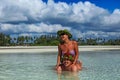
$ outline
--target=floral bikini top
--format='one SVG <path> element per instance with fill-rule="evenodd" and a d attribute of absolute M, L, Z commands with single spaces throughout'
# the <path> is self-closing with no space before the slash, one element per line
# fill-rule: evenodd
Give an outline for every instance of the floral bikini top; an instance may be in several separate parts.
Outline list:
<path fill-rule="evenodd" d="M 75 56 L 73 55 L 75 55 L 75 51 L 73 50 L 69 51 L 66 52 L 68 53 L 66 53 L 62 51 L 62 56 L 66 54 L 71 55 Z"/>
<path fill-rule="evenodd" d="M 60 57 L 62 57 L 62 61 L 67 60 L 74 61 L 75 51 L 74 50 L 70 50 L 72 51 L 68 51 L 67 53 L 62 52 L 62 56 Z"/>

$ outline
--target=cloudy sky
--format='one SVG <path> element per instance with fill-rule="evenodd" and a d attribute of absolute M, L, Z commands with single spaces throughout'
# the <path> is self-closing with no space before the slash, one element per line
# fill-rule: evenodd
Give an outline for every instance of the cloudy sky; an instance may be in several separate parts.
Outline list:
<path fill-rule="evenodd" d="M 56 33 L 58 30 L 63 29 L 68 29 L 74 36 L 75 37 L 101 37 L 110 38 L 119 37 L 120 39 L 120 1 L 118 0 L 87 0 L 89 1 L 83 0 L 0 0 L 0 32 L 2 32 L 6 34 L 15 35 L 13 34 L 26 35 L 38 35 L 42 33 Z"/>

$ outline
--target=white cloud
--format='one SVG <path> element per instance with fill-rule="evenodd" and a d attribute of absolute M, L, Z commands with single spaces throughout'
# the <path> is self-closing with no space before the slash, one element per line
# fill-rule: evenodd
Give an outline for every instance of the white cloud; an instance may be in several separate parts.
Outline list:
<path fill-rule="evenodd" d="M 71 20 L 74 19 L 72 20 L 79 23 L 83 23 L 95 21 L 96 20 L 92 19 L 98 17 L 98 21 L 99 20 L 99 16 L 100 16 L 104 15 L 108 13 L 105 9 L 98 7 L 93 4 L 89 3 L 91 2 L 86 1 L 85 3 L 81 2 L 77 3 L 72 5 L 73 8 L 72 9 L 73 12 L 71 16 Z"/>
<path fill-rule="evenodd" d="M 16 25 L 8 24 L 1 24 L 0 27 L 0 32 L 4 32 L 9 33 L 9 32 L 12 33 L 46 33 L 44 32 L 49 33 L 56 33 L 58 30 L 65 29 L 71 30 L 71 28 L 69 27 L 64 26 L 64 27 L 59 24 L 50 25 L 52 24 L 49 25 L 44 23 L 40 23 L 38 24 L 29 24 L 31 25 L 27 24 Z"/>
<path fill-rule="evenodd" d="M 107 26 L 118 24 L 120 24 L 120 9 L 115 9 L 112 14 L 105 16 L 104 17 L 103 22 L 104 20 L 104 25 L 109 25 Z"/>
<path fill-rule="evenodd" d="M 99 7 L 94 4 L 93 4 L 88 1 L 84 2 L 80 2 L 71 4 L 68 4 L 64 2 L 60 2 L 56 3 L 52 0 L 48 0 L 48 2 L 46 3 L 41 0 L 1 0 L 0 3 L 0 32 L 15 33 L 31 33 L 35 32 L 36 33 L 45 32 L 49 33 L 50 32 L 57 32 L 57 30 L 62 29 L 66 29 L 66 28 L 72 31 L 73 34 L 79 33 L 75 36 L 81 36 L 83 37 L 90 34 L 94 34 L 96 37 L 100 35 L 104 34 L 105 36 L 110 34 L 110 35 L 114 34 L 119 33 L 120 29 L 119 27 L 120 23 L 120 9 L 115 9 L 112 14 L 107 10 L 103 8 Z M 72 30 L 70 29 L 74 29 L 74 31 Z M 111 33 L 112 32 L 114 33 Z"/>

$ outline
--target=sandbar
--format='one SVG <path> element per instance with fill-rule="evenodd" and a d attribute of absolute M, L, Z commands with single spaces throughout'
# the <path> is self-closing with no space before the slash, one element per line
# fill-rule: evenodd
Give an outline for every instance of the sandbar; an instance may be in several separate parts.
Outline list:
<path fill-rule="evenodd" d="M 56 46 L 3 46 L 5 47 L 0 46 L 0 54 L 7 53 L 42 53 L 46 52 L 44 53 L 49 52 L 58 52 L 58 47 Z M 104 50 L 120 50 L 120 46 L 118 45 L 116 46 L 79 46 L 78 49 L 79 47 L 79 51 L 98 51 L 101 50 L 99 51 Z"/>

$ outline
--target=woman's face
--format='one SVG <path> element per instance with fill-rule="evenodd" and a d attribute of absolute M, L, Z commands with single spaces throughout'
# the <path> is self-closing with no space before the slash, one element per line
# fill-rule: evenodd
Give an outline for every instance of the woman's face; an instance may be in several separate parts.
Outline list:
<path fill-rule="evenodd" d="M 73 63 L 69 60 L 64 60 L 63 63 L 65 67 L 67 67 L 71 65 Z"/>
<path fill-rule="evenodd" d="M 63 42 L 64 41 L 68 39 L 68 35 L 64 34 L 65 35 L 61 35 L 60 38 Z"/>

